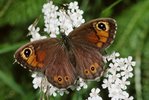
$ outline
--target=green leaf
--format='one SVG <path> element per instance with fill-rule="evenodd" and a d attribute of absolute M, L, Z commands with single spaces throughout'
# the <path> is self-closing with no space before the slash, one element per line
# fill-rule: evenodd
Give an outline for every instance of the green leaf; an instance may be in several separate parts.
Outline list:
<path fill-rule="evenodd" d="M 23 96 L 26 94 L 24 92 L 19 85 L 15 82 L 11 76 L 6 73 L 5 73 L 1 71 L 0 72 L 0 78 L 1 82 L 2 82 L 7 85 L 12 89 L 21 95 Z"/>
<path fill-rule="evenodd" d="M 15 50 L 24 44 L 24 42 L 20 42 L 22 43 L 17 43 L 12 45 L 10 44 L 4 44 L 0 45 L 0 54 L 6 53 L 11 51 Z"/>

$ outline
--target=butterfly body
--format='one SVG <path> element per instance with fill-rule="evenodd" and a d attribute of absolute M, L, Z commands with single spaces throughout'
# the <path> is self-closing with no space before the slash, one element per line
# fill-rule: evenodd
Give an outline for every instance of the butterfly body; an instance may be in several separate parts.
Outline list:
<path fill-rule="evenodd" d="M 53 38 L 43 39 L 31 42 L 23 46 L 17 50 L 14 56 L 18 63 L 27 68 L 33 71 L 37 71 L 41 72 L 46 76 L 48 81 L 53 85 L 59 88 L 67 88 L 74 84 L 75 84 L 76 80 L 80 77 L 84 79 L 95 79 L 99 77 L 100 77 L 103 72 L 104 66 L 102 55 L 100 51 L 104 50 L 106 48 L 110 45 L 113 40 L 115 35 L 116 25 L 115 21 L 112 19 L 107 18 L 103 19 L 96 19 L 84 24 L 79 27 L 75 29 L 67 36 L 66 35 L 62 33 L 61 35 L 62 37 L 58 39 L 59 38 Z"/>

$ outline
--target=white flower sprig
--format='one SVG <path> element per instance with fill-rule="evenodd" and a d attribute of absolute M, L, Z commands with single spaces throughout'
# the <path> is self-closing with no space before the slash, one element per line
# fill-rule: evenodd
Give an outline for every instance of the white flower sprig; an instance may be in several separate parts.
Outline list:
<path fill-rule="evenodd" d="M 81 88 L 87 89 L 86 88 L 88 87 L 86 82 L 81 78 L 78 78 L 80 79 L 76 82 L 78 83 L 76 89 L 77 91 L 81 90 Z"/>
<path fill-rule="evenodd" d="M 94 87 L 91 91 L 90 96 L 90 98 L 89 96 L 87 100 L 102 100 L 102 99 L 99 95 L 100 89 L 98 88 L 95 89 Z"/>
<path fill-rule="evenodd" d="M 132 57 L 130 56 L 127 58 L 120 58 L 120 54 L 116 52 L 115 52 L 110 55 L 103 58 L 105 63 L 109 63 L 106 75 L 104 80 L 103 81 L 102 88 L 105 89 L 107 88 L 109 92 L 109 96 L 111 99 L 112 100 L 133 100 L 133 97 L 129 95 L 126 91 L 128 85 L 130 85 L 130 81 L 127 80 L 133 76 L 132 70 L 133 72 L 133 66 L 135 66 L 135 62 L 133 60 L 132 62 Z M 43 5 L 43 9 L 42 10 L 44 17 L 44 21 L 45 25 L 44 32 L 48 33 L 50 37 L 55 37 L 62 32 L 66 34 L 67 36 L 75 27 L 79 27 L 82 23 L 86 22 L 85 21 L 82 16 L 83 12 L 83 11 L 79 9 L 78 3 L 76 2 L 72 2 L 68 4 L 68 9 L 66 10 L 60 9 L 56 6 L 54 5 L 52 1 L 50 1 L 50 2 Z M 41 90 L 42 91 L 50 96 L 53 95 L 53 96 L 57 96 L 57 94 L 63 95 L 65 93 L 70 93 L 65 89 L 66 90 L 59 89 L 55 87 L 50 83 L 48 82 L 46 78 L 42 73 L 36 72 L 32 74 L 33 80 L 33 86 L 35 89 L 40 88 Z M 31 37 L 32 35 L 31 41 L 42 39 L 46 38 L 46 36 L 41 36 L 39 33 L 40 29 L 38 26 L 36 29 L 33 23 L 28 29 L 30 32 Z M 99 94 L 100 90 L 98 87 L 97 89 L 93 88 L 91 91 L 90 96 L 87 100 L 102 100 L 101 96 Z M 80 89 L 88 87 L 86 81 L 81 78 L 77 81 L 77 85 L 76 87 L 72 87 L 72 89 L 75 89 L 79 91 Z"/>
<path fill-rule="evenodd" d="M 43 39 L 48 38 L 46 36 L 42 36 L 39 34 L 40 28 L 39 27 L 35 28 L 35 27 L 32 23 L 28 28 L 29 32 L 30 31 L 28 35 L 31 35 L 33 37 L 29 40 L 31 41 L 40 40 L 38 39 Z"/>

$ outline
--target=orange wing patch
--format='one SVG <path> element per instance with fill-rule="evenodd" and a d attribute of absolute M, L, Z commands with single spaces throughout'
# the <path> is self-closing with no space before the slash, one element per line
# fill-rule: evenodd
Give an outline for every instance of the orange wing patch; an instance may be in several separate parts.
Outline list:
<path fill-rule="evenodd" d="M 39 62 L 43 62 L 45 59 L 46 55 L 45 51 L 37 51 L 37 57 Z"/>
<path fill-rule="evenodd" d="M 98 33 L 93 32 L 87 35 L 87 39 L 88 41 L 93 43 L 97 45 L 97 47 L 101 48 L 105 42 L 106 43 L 107 43 L 109 35 L 108 32 L 102 31 L 97 32 L 99 31 L 96 32 Z"/>
<path fill-rule="evenodd" d="M 86 36 L 88 41 L 94 43 L 95 44 L 99 41 L 98 37 L 97 37 L 95 32 L 91 32 L 90 34 L 86 34 L 88 35 Z"/>
<path fill-rule="evenodd" d="M 99 36 L 104 37 L 109 37 L 109 33 L 105 31 L 96 31 L 98 36 L 101 37 Z"/>
<path fill-rule="evenodd" d="M 101 48 L 105 46 L 104 45 L 108 44 L 112 41 L 109 42 L 108 40 L 110 37 L 110 33 L 109 29 L 110 31 L 109 23 L 105 22 L 100 21 L 102 22 L 97 22 L 93 23 L 93 26 L 96 32 L 97 33 L 95 33 L 98 39 L 98 41 L 96 43 L 97 47 Z"/>
<path fill-rule="evenodd" d="M 102 47 L 103 43 L 101 42 L 99 42 L 95 45 L 97 45 L 97 47 Z"/>
<path fill-rule="evenodd" d="M 97 33 L 97 35 L 99 39 L 97 43 L 96 44 L 97 46 L 101 48 L 105 43 L 107 43 L 109 37 L 109 33 L 105 31 L 96 31 Z"/>
<path fill-rule="evenodd" d="M 36 56 L 34 54 L 28 58 L 27 63 L 33 67 L 41 67 L 39 68 L 43 67 L 43 64 L 37 61 Z"/>
<path fill-rule="evenodd" d="M 23 60 L 24 59 L 27 63 L 28 64 L 33 67 L 38 67 L 36 68 L 40 67 L 39 68 L 43 67 L 43 63 L 40 62 L 43 61 L 45 57 L 45 53 L 41 52 L 41 54 L 39 54 L 38 58 L 40 58 L 38 62 L 37 59 L 37 55 L 36 57 L 35 52 L 33 48 L 31 47 L 27 48 L 25 48 L 20 54 Z M 26 49 L 30 50 L 31 54 L 30 52 L 30 55 L 26 56 L 24 53 L 24 52 Z"/>

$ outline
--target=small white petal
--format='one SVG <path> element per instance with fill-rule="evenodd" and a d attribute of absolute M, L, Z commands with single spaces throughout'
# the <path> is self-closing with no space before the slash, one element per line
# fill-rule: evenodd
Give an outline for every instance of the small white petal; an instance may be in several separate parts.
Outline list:
<path fill-rule="evenodd" d="M 53 95 L 55 97 L 58 95 L 54 92 Z"/>

